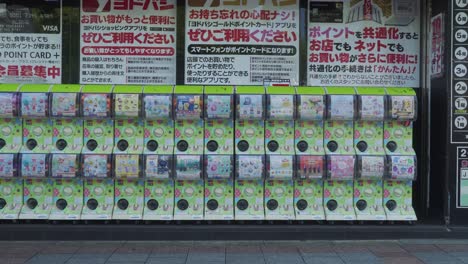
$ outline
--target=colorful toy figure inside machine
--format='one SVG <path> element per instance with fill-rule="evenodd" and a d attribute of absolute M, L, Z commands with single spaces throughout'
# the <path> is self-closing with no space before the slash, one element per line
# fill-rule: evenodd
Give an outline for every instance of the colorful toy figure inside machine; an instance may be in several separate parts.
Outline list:
<path fill-rule="evenodd" d="M 327 179 L 324 185 L 324 194 L 325 214 L 327 220 L 346 220 L 351 221 L 356 219 L 353 203 L 353 179 L 355 175 L 355 153 L 353 145 L 353 138 L 354 132 L 353 121 L 355 118 L 355 112 L 356 101 L 354 88 L 340 87 L 327 88 L 327 121 L 325 122 L 324 143 L 326 145 L 327 163 Z"/>
<path fill-rule="evenodd" d="M 235 132 L 235 143 L 236 147 L 235 151 L 236 155 L 246 154 L 265 155 L 265 142 L 264 133 L 265 126 L 264 122 L 265 116 L 265 88 L 261 86 L 238 86 L 236 89 L 236 109 Z"/>
<path fill-rule="evenodd" d="M 173 105 L 176 122 L 175 123 L 175 145 L 174 154 L 203 155 L 204 149 L 204 137 L 203 106 L 203 86 L 176 86 L 174 92 L 174 101 Z"/>
<path fill-rule="evenodd" d="M 20 173 L 24 180 L 23 199 L 23 206 L 18 219 L 48 219 L 53 205 L 53 191 L 52 193 L 53 185 L 49 177 L 49 154 L 43 153 L 22 153 L 20 157 Z"/>
<path fill-rule="evenodd" d="M 144 156 L 145 160 L 145 181 L 144 200 L 145 206 L 143 215 L 143 219 L 148 221 L 153 220 L 164 220 L 166 221 L 173 220 L 174 206 L 174 181 L 173 155 L 153 155 L 149 154 Z"/>
<path fill-rule="evenodd" d="M 19 117 L 19 97 L 18 93 L 19 85 L 0 84 L 0 219 L 6 219 L 13 220 L 18 219 L 23 201 L 23 180 L 19 176 L 18 154 L 22 145 L 22 122 Z"/>
<path fill-rule="evenodd" d="M 416 163 L 417 159 L 412 144 L 413 131 L 411 122 L 417 119 L 417 99 L 414 90 L 410 88 L 387 88 L 388 102 L 388 112 L 387 119 L 384 123 L 384 140 L 387 156 L 388 170 L 384 184 L 383 196 L 385 209 L 387 216 L 387 220 L 398 221 L 413 221 L 418 220 L 412 205 L 412 183 L 416 178 Z"/>
<path fill-rule="evenodd" d="M 82 212 L 81 219 L 86 220 L 112 220 L 112 215 L 114 203 L 114 182 L 112 178 L 112 160 L 110 154 L 82 154 L 81 157 L 82 172 L 84 179 L 84 206 Z"/>
<path fill-rule="evenodd" d="M 265 155 L 236 155 L 236 169 L 235 192 L 234 197 L 235 201 L 235 220 L 265 220 L 264 199 L 264 185 L 265 163 Z"/>
<path fill-rule="evenodd" d="M 114 154 L 114 165 L 115 191 L 114 195 L 115 195 L 113 215 L 112 219 L 125 220 L 141 220 L 143 216 L 143 212 L 144 206 L 143 202 L 144 198 L 144 181 L 142 177 L 142 166 L 141 155 L 131 154 Z"/>
<path fill-rule="evenodd" d="M 297 99 L 296 98 L 297 116 L 295 123 L 296 171 L 296 176 L 294 192 L 294 201 L 297 220 L 325 220 L 325 216 L 323 204 L 323 181 L 325 169 L 325 154 L 323 138 L 323 125 L 325 113 L 325 92 L 323 88 L 319 87 L 296 87 Z"/>
<path fill-rule="evenodd" d="M 174 198 L 175 196 L 174 220 L 203 220 L 204 214 L 204 183 L 202 177 L 203 162 L 202 161 L 202 155 L 179 155 L 175 155 L 175 178 L 176 176 Z"/>
<path fill-rule="evenodd" d="M 144 142 L 145 147 L 144 154 L 172 155 L 174 150 L 174 132 L 173 109 L 172 103 L 173 101 L 173 86 L 145 86 L 143 92 L 143 114 L 145 119 Z"/>
<path fill-rule="evenodd" d="M 385 89 L 381 88 L 356 88 L 358 94 L 357 99 L 358 118 L 354 127 L 354 144 L 357 155 L 357 178 L 354 183 L 354 203 L 357 220 L 373 220 L 382 221 L 387 219 L 383 207 L 383 197 L 382 182 L 385 172 L 386 160 L 385 151 L 383 145 L 383 123 L 385 116 Z"/>

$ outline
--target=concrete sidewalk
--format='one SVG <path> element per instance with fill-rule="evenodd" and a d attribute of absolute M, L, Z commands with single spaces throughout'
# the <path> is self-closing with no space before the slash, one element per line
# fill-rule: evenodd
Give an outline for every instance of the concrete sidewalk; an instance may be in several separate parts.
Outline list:
<path fill-rule="evenodd" d="M 0 264 L 7 263 L 52 264 L 58 263 L 77 264 L 99 264 L 110 263 L 131 264 L 135 263 L 160 264 L 215 264 L 219 263 L 238 264 L 254 264 L 261 263 L 270 264 L 283 263 L 287 264 L 354 263 L 360 264 L 375 263 L 394 263 L 401 264 L 424 263 L 448 263 L 459 264 L 468 263 L 468 240 L 400 240 L 396 241 L 290 241 L 286 242 L 256 241 L 225 241 L 213 242 L 209 241 L 129 242 L 122 241 L 114 242 L 85 242 L 81 241 L 73 242 L 0 242 Z"/>

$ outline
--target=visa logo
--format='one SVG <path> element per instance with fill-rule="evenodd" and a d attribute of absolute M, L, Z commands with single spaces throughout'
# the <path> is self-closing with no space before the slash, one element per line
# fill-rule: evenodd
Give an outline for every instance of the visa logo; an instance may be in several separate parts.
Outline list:
<path fill-rule="evenodd" d="M 43 30 L 47 32 L 58 32 L 59 30 L 57 25 L 42 25 Z"/>

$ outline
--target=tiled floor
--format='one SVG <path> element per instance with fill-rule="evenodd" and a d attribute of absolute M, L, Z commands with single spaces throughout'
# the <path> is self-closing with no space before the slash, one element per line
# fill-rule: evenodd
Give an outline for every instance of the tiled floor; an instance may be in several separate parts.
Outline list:
<path fill-rule="evenodd" d="M 7 263 L 53 264 L 57 263 L 76 264 L 109 264 L 113 263 L 128 264 L 138 263 L 157 264 L 214 264 L 219 263 L 242 264 L 254 264 L 261 263 L 270 264 L 283 263 L 287 264 L 354 263 L 360 264 L 377 263 L 390 263 L 401 264 L 424 263 L 434 264 L 448 263 L 459 264 L 468 263 L 468 240 L 401 240 L 397 241 L 290 241 L 286 242 L 258 241 L 226 241 L 210 242 L 206 241 L 132 242 L 119 241 L 115 242 L 0 242 L 0 264 Z"/>

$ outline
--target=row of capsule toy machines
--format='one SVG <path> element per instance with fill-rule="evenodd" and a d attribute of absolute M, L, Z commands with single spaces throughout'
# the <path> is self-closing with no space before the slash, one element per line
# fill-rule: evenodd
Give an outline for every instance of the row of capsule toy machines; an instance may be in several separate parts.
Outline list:
<path fill-rule="evenodd" d="M 1 84 L 0 89 L 0 219 L 97 220 L 144 220 L 153 221 L 190 220 L 245 220 L 414 221 L 416 217 L 412 204 L 412 184 L 416 176 L 416 156 L 412 146 L 412 123 L 417 117 L 417 101 L 414 91 L 408 88 L 298 87 L 226 86 L 147 86 L 101 85 L 21 85 Z"/>

